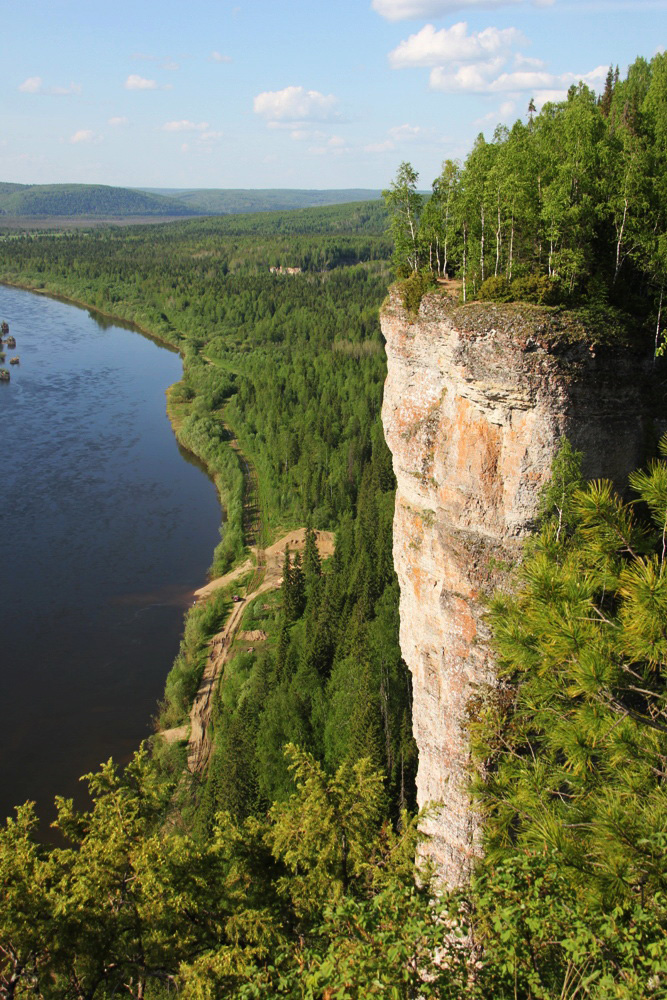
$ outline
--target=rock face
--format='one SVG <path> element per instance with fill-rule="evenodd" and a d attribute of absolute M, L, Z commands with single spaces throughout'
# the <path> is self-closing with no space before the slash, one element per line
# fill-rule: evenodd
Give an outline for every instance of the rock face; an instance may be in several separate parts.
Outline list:
<path fill-rule="evenodd" d="M 558 318 L 535 306 L 477 304 L 461 307 L 436 294 L 423 298 L 418 318 L 409 317 L 394 289 L 381 317 L 389 364 L 382 411 L 385 432 L 398 484 L 394 523 L 394 561 L 400 584 L 400 643 L 413 678 L 413 724 L 419 755 L 418 803 L 442 802 L 423 824 L 431 836 L 429 849 L 446 885 L 465 882 L 478 840 L 478 824 L 464 788 L 469 755 L 466 731 L 467 706 L 478 685 L 494 682 L 494 667 L 484 615 L 484 599 L 491 591 L 508 584 L 508 571 L 520 556 L 523 538 L 534 528 L 539 496 L 563 434 L 585 455 L 584 472 L 588 478 L 607 477 L 623 484 L 628 472 L 643 461 L 648 447 L 664 427 L 664 398 L 650 353 L 559 341 Z"/>

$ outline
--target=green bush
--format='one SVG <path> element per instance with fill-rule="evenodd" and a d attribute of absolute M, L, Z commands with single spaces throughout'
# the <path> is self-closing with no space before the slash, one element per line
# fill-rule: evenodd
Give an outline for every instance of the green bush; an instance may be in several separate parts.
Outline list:
<path fill-rule="evenodd" d="M 561 297 L 558 282 L 546 275 L 529 275 L 513 280 L 510 285 L 510 295 L 512 300 L 548 305 L 557 304 Z"/>
<path fill-rule="evenodd" d="M 407 311 L 415 315 L 418 313 L 422 297 L 429 289 L 434 287 L 434 280 L 431 272 L 416 272 L 400 283 L 401 298 L 404 306 Z"/>
<path fill-rule="evenodd" d="M 479 291 L 478 298 L 484 301 L 495 301 L 506 302 L 512 299 L 510 288 L 510 284 L 504 276 L 492 276 L 484 281 L 481 286 Z"/>
<path fill-rule="evenodd" d="M 562 297 L 559 283 L 555 280 L 546 275 L 538 275 L 534 274 L 516 278 L 510 282 L 503 276 L 493 276 L 485 280 L 481 286 L 477 298 L 483 301 L 507 302 L 516 301 L 547 305 L 558 304 Z"/>

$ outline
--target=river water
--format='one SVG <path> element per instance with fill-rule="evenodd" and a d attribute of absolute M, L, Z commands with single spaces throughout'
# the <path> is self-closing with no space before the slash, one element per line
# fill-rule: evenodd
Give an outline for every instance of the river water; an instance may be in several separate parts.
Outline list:
<path fill-rule="evenodd" d="M 8 357 L 19 355 L 21 365 L 11 366 L 11 382 L 0 384 L 0 426 L 3 440 L 0 473 L 1 590 L 0 595 L 0 822 L 16 804 L 33 798 L 44 821 L 52 819 L 55 793 L 82 799 L 79 777 L 109 757 L 123 762 L 147 734 L 180 640 L 184 610 L 203 581 L 219 535 L 220 511 L 214 487 L 200 466 L 177 445 L 165 412 L 165 389 L 182 375 L 180 356 L 142 335 L 79 307 L 20 290 L 0 286 L 0 320 L 6 320 L 17 342 L 15 351 L 3 347 Z"/>

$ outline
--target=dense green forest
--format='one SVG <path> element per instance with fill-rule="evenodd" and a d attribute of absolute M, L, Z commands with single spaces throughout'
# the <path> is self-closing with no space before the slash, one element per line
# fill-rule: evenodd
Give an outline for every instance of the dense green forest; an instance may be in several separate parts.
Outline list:
<path fill-rule="evenodd" d="M 337 767 L 291 745 L 284 751 L 295 792 L 254 814 L 252 795 L 211 816 L 204 831 L 174 807 L 182 793 L 180 772 L 147 748 L 120 775 L 110 764 L 89 778 L 93 807 L 79 814 L 64 800 L 57 819 L 65 846 L 48 850 L 35 842 L 33 809 L 24 806 L 0 833 L 2 980 L 5 995 L 15 997 L 242 997 L 437 997 L 443 1000 L 586 997 L 629 1000 L 665 996 L 667 961 L 665 866 L 667 723 L 664 680 L 666 603 L 664 529 L 667 518 L 667 463 L 663 457 L 631 477 L 637 503 L 623 502 L 608 484 L 582 485 L 578 457 L 565 444 L 555 464 L 553 484 L 545 491 L 541 531 L 533 542 L 513 597 L 499 598 L 492 610 L 496 644 L 506 684 L 483 695 L 471 722 L 479 773 L 476 795 L 487 820 L 487 850 L 469 890 L 434 896 L 427 869 L 415 884 L 416 825 L 404 812 L 396 825 L 387 821 L 387 789 L 367 741 Z M 270 671 L 257 671 L 246 711 L 235 728 L 225 719 L 231 751 L 214 791 L 248 789 L 247 772 L 233 768 L 243 757 Z M 293 578 L 282 594 L 284 623 L 297 612 Z M 312 562 L 302 575 L 317 587 L 320 569 Z"/>
<path fill-rule="evenodd" d="M 564 441 L 542 500 L 541 525 L 515 575 L 514 594 L 497 596 L 488 613 L 502 679 L 499 688 L 480 689 L 468 716 L 472 745 L 471 792 L 485 820 L 484 849 L 470 886 L 450 894 L 437 889 L 418 847 L 409 677 L 398 650 L 397 586 L 390 557 L 394 478 L 378 416 L 386 361 L 376 315 L 389 283 L 387 236 L 378 234 L 375 210 L 356 207 L 298 212 L 74 235 L 12 236 L 0 240 L 0 277 L 38 289 L 64 294 L 148 329 L 182 350 L 185 375 L 169 401 L 181 440 L 206 461 L 224 497 L 229 518 L 213 566 L 217 573 L 244 557 L 243 475 L 231 436 L 257 468 L 262 529 L 268 539 L 297 524 L 336 530 L 336 555 L 322 564 L 310 537 L 302 559 L 285 556 L 282 590 L 250 603 L 243 625 L 267 632 L 260 651 L 238 648 L 216 696 L 212 760 L 206 778 L 190 783 L 183 774 L 183 748 L 150 741 L 122 773 L 109 764 L 89 779 L 93 805 L 79 814 L 66 800 L 59 803 L 60 846 L 37 843 L 33 810 L 25 805 L 0 833 L 0 996 L 101 1000 L 122 995 L 144 1000 L 285 997 L 323 1000 L 436 997 L 442 1000 L 638 1000 L 667 997 L 667 567 L 667 439 L 647 469 L 635 471 L 622 499 L 609 483 L 583 483 L 580 458 Z M 451 218 L 438 189 L 424 208 L 404 168 L 389 195 L 398 275 L 459 274 L 465 294 L 535 299 L 560 310 L 588 302 L 659 321 L 665 204 L 662 126 L 667 60 L 634 64 L 626 81 L 611 76 L 599 99 L 583 87 L 475 150 L 451 183 Z M 229 611 L 228 593 L 191 611 L 161 710 L 165 725 L 184 719 L 203 667 L 207 643 Z M 647 153 L 637 176 L 624 174 L 625 147 Z M 509 150 L 539 157 L 510 168 Z M 268 273 L 278 265 L 302 268 L 293 276 Z M 633 184 L 651 196 L 639 209 Z M 620 189 L 602 166 L 619 167 Z M 406 191 L 411 215 L 400 214 Z M 429 239 L 429 211 L 438 232 Z"/>
<path fill-rule="evenodd" d="M 0 182 L 0 215 L 13 218 L 30 217 L 68 217 L 185 216 L 226 215 L 293 210 L 315 207 L 346 205 L 353 203 L 379 201 L 381 192 L 364 189 L 334 190 L 267 189 L 263 190 L 223 189 L 217 190 L 133 189 L 91 184 L 60 184 L 30 185 Z"/>
<path fill-rule="evenodd" d="M 322 566 L 312 545 L 286 570 L 283 590 L 248 607 L 244 627 L 261 627 L 269 636 L 260 653 L 242 651 L 232 659 L 215 705 L 213 758 L 206 779 L 186 788 L 181 778 L 184 749 L 154 745 L 147 764 L 162 796 L 162 817 L 177 812 L 198 850 L 210 850 L 223 810 L 233 823 L 261 822 L 275 803 L 287 802 L 297 787 L 282 748 L 293 741 L 331 776 L 343 769 L 349 783 L 364 767 L 375 797 L 364 832 L 414 806 L 415 748 L 411 733 L 409 677 L 398 648 L 398 593 L 390 550 L 394 481 L 379 419 L 385 365 L 377 310 L 387 291 L 389 242 L 370 213 L 353 206 L 297 212 L 291 221 L 268 214 L 239 225 L 223 220 L 80 235 L 12 236 L 0 243 L 3 278 L 62 294 L 138 323 L 181 349 L 185 376 L 170 396 L 170 405 L 182 442 L 206 461 L 220 489 L 228 514 L 212 571 L 219 573 L 244 557 L 243 478 L 237 453 L 228 446 L 232 433 L 258 470 L 262 541 L 270 541 L 292 526 L 308 524 L 336 531 L 335 555 Z M 229 608 L 226 594 L 190 612 L 180 653 L 168 678 L 161 718 L 164 725 L 179 723 L 187 714 L 201 674 L 209 637 L 218 630 Z M 288 277 L 268 272 L 274 262 L 304 269 Z M 34 964 L 24 970 L 27 983 L 42 975 Z"/>
<path fill-rule="evenodd" d="M 325 190 L 301 189 L 143 189 L 150 193 L 176 199 L 200 214 L 220 215 L 292 210 L 317 206 L 348 204 L 354 202 L 376 200 L 380 198 L 380 190 L 358 189 L 329 189 Z"/>
<path fill-rule="evenodd" d="M 537 115 L 532 101 L 526 121 L 518 120 L 512 127 L 498 126 L 490 142 L 480 135 L 463 165 L 447 160 L 433 186 L 433 195 L 426 203 L 416 192 L 417 175 L 409 163 L 403 163 L 391 188 L 384 194 L 392 212 L 396 267 L 400 275 L 455 276 L 461 280 L 463 301 L 477 297 L 504 301 L 517 300 L 569 305 L 584 301 L 614 307 L 637 316 L 649 316 L 660 326 L 667 271 L 667 56 L 659 53 L 649 62 L 640 57 L 631 65 L 624 80 L 611 68 L 602 94 L 598 96 L 584 84 L 572 87 L 565 102 L 546 104 Z"/>
<path fill-rule="evenodd" d="M 27 216 L 184 216 L 200 214 L 196 209 L 192 209 L 179 200 L 133 190 L 102 185 L 75 184 L 29 185 L 0 183 L 0 216 L 20 217 Z"/>

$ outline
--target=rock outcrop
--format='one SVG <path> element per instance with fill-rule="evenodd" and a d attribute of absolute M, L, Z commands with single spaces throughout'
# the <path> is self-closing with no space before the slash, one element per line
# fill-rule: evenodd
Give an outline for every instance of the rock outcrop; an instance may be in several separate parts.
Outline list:
<path fill-rule="evenodd" d="M 413 678 L 413 724 L 419 755 L 418 803 L 442 802 L 425 822 L 431 852 L 445 884 L 456 885 L 466 880 L 478 840 L 479 828 L 465 789 L 469 756 L 466 723 L 468 707 L 478 685 L 494 682 L 494 667 L 484 615 L 485 596 L 508 583 L 510 568 L 520 556 L 523 540 L 534 527 L 541 487 L 547 479 L 560 438 L 564 435 L 585 455 L 584 473 L 590 478 L 607 477 L 623 484 L 628 472 L 641 463 L 660 430 L 660 410 L 666 412 L 651 353 L 566 341 L 556 313 L 530 306 L 475 304 L 460 307 L 437 293 L 423 298 L 417 319 L 406 314 L 395 289 L 380 318 L 389 361 L 382 416 L 398 483 L 394 524 L 394 561 L 400 584 L 400 643 Z"/>

